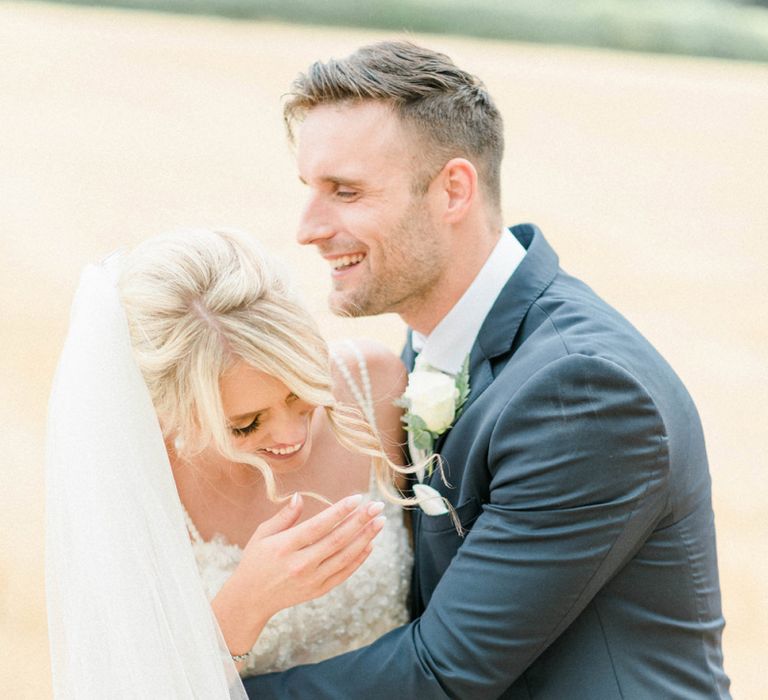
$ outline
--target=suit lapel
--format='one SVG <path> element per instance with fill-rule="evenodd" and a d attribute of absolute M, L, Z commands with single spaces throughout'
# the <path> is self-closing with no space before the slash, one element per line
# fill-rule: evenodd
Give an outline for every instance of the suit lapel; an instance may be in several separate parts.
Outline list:
<path fill-rule="evenodd" d="M 536 226 L 523 224 L 510 229 L 527 250 L 526 256 L 507 282 L 486 318 L 470 353 L 470 393 L 464 411 L 477 400 L 494 379 L 493 360 L 511 349 L 522 321 L 533 303 L 553 280 L 558 271 L 558 258 Z M 424 516 L 419 508 L 412 510 L 414 541 L 414 553 L 416 564 L 413 569 L 411 587 L 411 616 L 414 620 L 423 610 L 420 580 L 421 521 Z M 415 358 L 411 343 L 410 330 L 401 357 L 409 372 L 413 369 Z M 450 430 L 436 440 L 435 451 L 440 453 Z M 428 482 L 435 478 L 434 472 Z"/>
<path fill-rule="evenodd" d="M 551 283 L 557 273 L 559 262 L 556 254 L 546 241 L 538 228 L 531 224 L 522 224 L 509 229 L 527 250 L 526 255 L 505 285 L 485 319 L 470 354 L 470 394 L 462 410 L 462 415 L 478 399 L 494 379 L 493 360 L 510 351 L 521 324 L 531 306 Z M 450 433 L 450 429 L 437 438 L 434 448 L 435 452 L 440 452 L 445 441 Z M 407 346 L 410 350 L 410 341 Z"/>

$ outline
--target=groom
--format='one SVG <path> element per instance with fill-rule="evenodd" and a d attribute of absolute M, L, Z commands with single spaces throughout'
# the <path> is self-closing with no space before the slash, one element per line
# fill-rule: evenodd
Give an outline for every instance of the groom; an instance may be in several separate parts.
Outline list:
<path fill-rule="evenodd" d="M 457 375 L 468 357 L 470 394 L 453 426 L 435 439 L 450 487 L 436 473 L 425 481 L 452 502 L 465 534 L 458 534 L 449 514 L 414 514 L 415 567 L 411 590 L 413 621 L 364 648 L 322 663 L 245 681 L 250 698 L 488 699 L 730 698 L 721 652 L 722 619 L 707 461 L 698 413 L 680 380 L 653 347 L 618 313 L 558 266 L 558 258 L 537 227 L 527 223 L 503 230 L 500 211 L 501 117 L 482 84 L 443 55 L 410 44 L 389 42 L 360 49 L 346 59 L 315 64 L 296 80 L 285 114 L 290 128 L 298 127 L 298 168 L 310 194 L 299 232 L 299 243 L 314 245 L 331 266 L 331 305 L 339 314 L 366 315 L 396 311 L 412 328 L 404 354 L 406 364 Z"/>

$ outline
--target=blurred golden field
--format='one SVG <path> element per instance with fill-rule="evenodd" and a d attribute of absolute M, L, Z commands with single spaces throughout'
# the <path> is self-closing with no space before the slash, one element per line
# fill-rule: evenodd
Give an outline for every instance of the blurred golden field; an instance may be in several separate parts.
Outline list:
<path fill-rule="evenodd" d="M 82 265 L 160 231 L 187 225 L 226 225 L 248 229 L 293 270 L 294 279 L 329 336 L 369 334 L 398 350 L 404 327 L 395 316 L 350 321 L 334 318 L 326 311 L 327 269 L 312 250 L 300 249 L 293 240 L 303 196 L 281 126 L 280 99 L 294 75 L 314 59 L 346 54 L 358 45 L 393 35 L 111 10 L 0 2 L 0 316 L 2 323 L 0 430 L 3 452 L 0 494 L 0 698 L 50 698 L 43 577 L 43 448 L 47 393 L 66 327 L 69 303 Z M 768 636 L 768 461 L 764 444 L 768 415 L 768 82 L 768 65 L 557 48 L 419 35 L 416 40 L 449 53 L 462 66 L 483 77 L 505 114 L 507 143 L 504 198 L 506 222 L 536 221 L 559 253 L 563 267 L 585 279 L 650 337 L 683 377 L 699 406 L 707 435 L 714 491 L 726 628 L 726 668 L 733 680 L 734 698 L 768 698 L 768 681 L 761 667 Z"/>

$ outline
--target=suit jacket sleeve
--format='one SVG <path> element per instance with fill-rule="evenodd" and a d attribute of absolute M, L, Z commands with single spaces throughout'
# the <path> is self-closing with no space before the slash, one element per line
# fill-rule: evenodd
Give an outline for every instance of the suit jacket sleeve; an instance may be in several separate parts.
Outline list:
<path fill-rule="evenodd" d="M 582 355 L 566 355 L 537 371 L 511 396 L 495 421 L 486 453 L 491 496 L 436 588 L 422 617 L 389 633 L 370 646 L 324 662 L 246 680 L 249 698 L 358 698 L 391 700 L 394 691 L 402 697 L 471 699 L 497 697 L 567 628 L 610 577 L 634 554 L 662 516 L 667 500 L 668 454 L 664 424 L 647 390 L 628 372 L 608 360 Z"/>

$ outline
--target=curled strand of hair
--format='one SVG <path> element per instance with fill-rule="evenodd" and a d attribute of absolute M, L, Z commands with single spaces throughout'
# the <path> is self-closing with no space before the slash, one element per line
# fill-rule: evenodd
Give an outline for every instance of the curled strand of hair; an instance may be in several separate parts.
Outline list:
<path fill-rule="evenodd" d="M 422 462 L 408 467 L 401 467 L 390 460 L 386 454 L 380 439 L 356 407 L 345 404 L 337 404 L 325 408 L 333 431 L 338 441 L 347 448 L 370 457 L 373 463 L 377 485 L 386 499 L 395 504 L 402 506 L 419 506 L 420 498 L 404 496 L 393 486 L 393 473 L 406 474 L 413 474 L 430 466 L 436 469 L 446 484 L 442 461 L 435 453 Z M 448 503 L 449 512 L 454 512 L 453 507 Z"/>
<path fill-rule="evenodd" d="M 442 501 L 448 512 L 450 516 L 458 535 L 462 537 L 466 534 L 464 529 L 454 507 L 446 497 L 442 497 Z"/>

